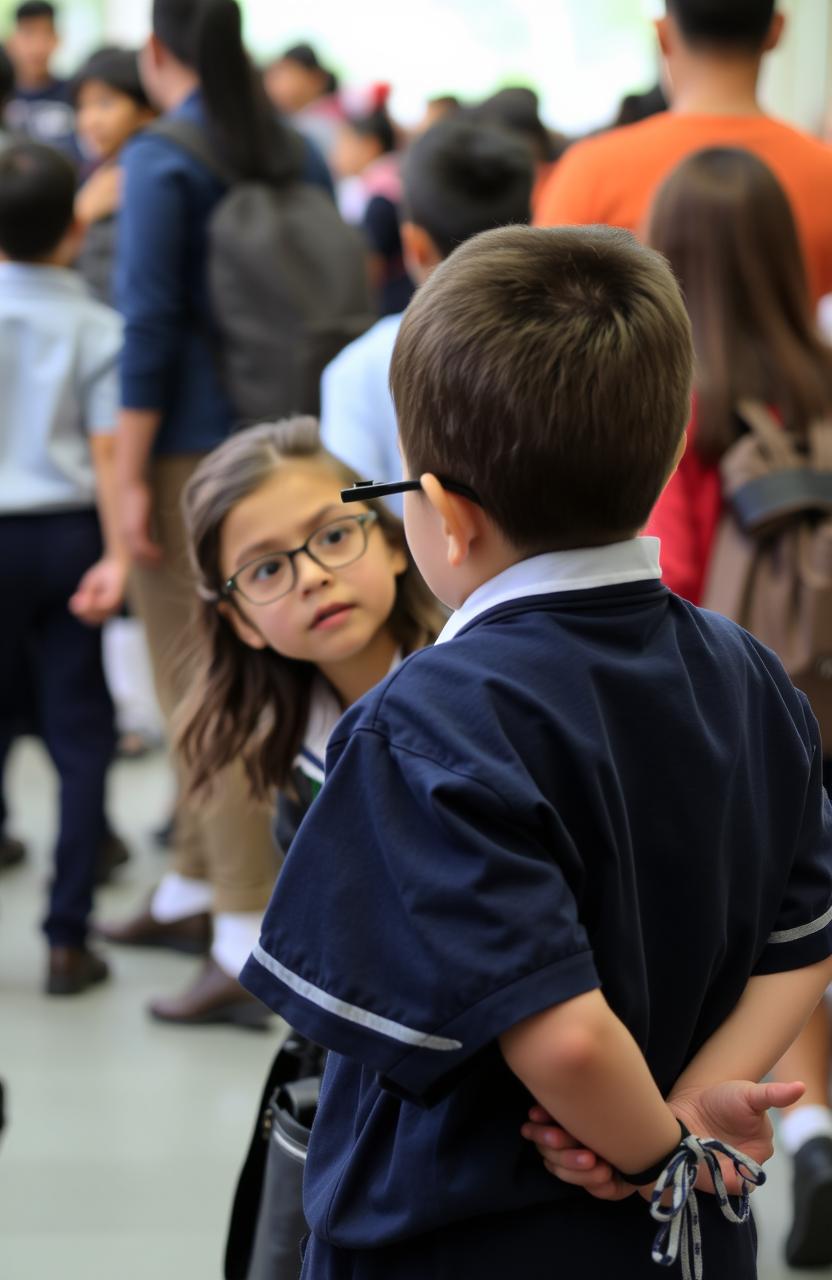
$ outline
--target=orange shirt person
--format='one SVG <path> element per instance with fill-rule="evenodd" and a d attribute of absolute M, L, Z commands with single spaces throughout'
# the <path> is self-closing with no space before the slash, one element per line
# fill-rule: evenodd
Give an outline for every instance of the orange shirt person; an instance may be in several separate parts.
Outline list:
<path fill-rule="evenodd" d="M 775 9 L 775 0 L 743 0 L 743 4 L 718 6 L 699 0 L 666 0 L 667 15 L 655 24 L 671 84 L 672 110 L 574 145 L 556 166 L 537 203 L 535 225 L 608 223 L 641 233 L 654 194 L 663 179 L 689 154 L 711 146 L 741 147 L 754 153 L 770 167 L 788 195 L 800 233 L 812 295 L 816 299 L 832 291 L 832 149 L 807 134 L 765 114 L 756 97 L 762 57 L 779 43 L 786 21 Z"/>

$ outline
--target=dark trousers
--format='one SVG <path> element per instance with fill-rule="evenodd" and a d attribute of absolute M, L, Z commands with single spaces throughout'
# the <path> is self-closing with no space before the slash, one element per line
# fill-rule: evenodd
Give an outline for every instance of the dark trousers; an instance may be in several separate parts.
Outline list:
<path fill-rule="evenodd" d="M 84 626 L 69 612 L 68 602 L 84 572 L 101 556 L 101 539 L 97 518 L 93 510 L 49 515 L 0 516 L 0 597 L 3 606 L 0 627 L 0 764 L 5 759 L 11 740 L 20 731 L 21 689 L 33 698 L 38 728 L 60 778 L 60 814 L 49 908 L 44 927 L 51 945 L 82 946 L 92 905 L 97 859 L 105 827 L 104 810 L 105 778 L 115 747 L 113 708 L 102 669 L 100 630 Z"/>

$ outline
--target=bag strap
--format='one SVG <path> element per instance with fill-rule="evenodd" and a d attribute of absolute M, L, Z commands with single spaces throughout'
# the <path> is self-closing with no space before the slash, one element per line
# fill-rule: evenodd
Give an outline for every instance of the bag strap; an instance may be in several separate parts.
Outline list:
<path fill-rule="evenodd" d="M 240 181 L 240 176 L 218 156 L 206 129 L 194 122 L 177 117 L 163 117 L 149 127 L 148 132 L 169 140 L 187 152 L 207 169 L 225 186 L 231 187 Z M 302 177 L 305 162 L 306 146 L 302 137 L 296 131 L 283 127 L 284 140 L 294 167 L 268 181 L 269 185 L 282 186 Z"/>
<path fill-rule="evenodd" d="M 157 121 L 149 127 L 149 132 L 174 143 L 194 158 L 225 186 L 233 186 L 236 181 L 236 176 L 218 157 L 205 130 L 195 123 L 176 117 L 167 117 Z"/>
<path fill-rule="evenodd" d="M 807 430 L 807 434 L 811 464 L 814 469 L 820 471 L 832 471 L 832 419 L 822 419 L 811 422 Z"/>
<path fill-rule="evenodd" d="M 740 418 L 748 427 L 764 447 L 774 466 L 778 468 L 788 468 L 804 466 L 805 462 L 798 452 L 790 435 L 784 429 L 770 409 L 762 402 L 749 399 L 743 399 L 738 402 L 737 411 Z"/>

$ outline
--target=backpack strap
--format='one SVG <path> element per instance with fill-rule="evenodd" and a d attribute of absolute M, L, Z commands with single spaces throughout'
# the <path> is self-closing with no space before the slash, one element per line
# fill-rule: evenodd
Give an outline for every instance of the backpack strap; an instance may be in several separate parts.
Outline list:
<path fill-rule="evenodd" d="M 822 419 L 811 422 L 807 430 L 807 434 L 811 464 L 814 469 L 823 472 L 832 472 L 832 419 Z"/>
<path fill-rule="evenodd" d="M 744 399 L 737 404 L 737 414 L 764 448 L 774 468 L 778 469 L 805 466 L 805 460 L 798 452 L 791 437 L 768 407 L 760 401 Z"/>
<path fill-rule="evenodd" d="M 163 117 L 148 128 L 149 132 L 174 143 L 194 158 L 225 186 L 233 186 L 237 177 L 218 157 L 206 131 L 197 124 L 187 120 L 175 117 Z"/>
<path fill-rule="evenodd" d="M 809 430 L 810 457 L 800 453 L 790 433 L 785 431 L 768 408 L 759 402 L 743 401 L 738 406 L 738 413 L 757 443 L 762 446 L 768 461 L 766 470 L 749 475 L 726 487 L 726 497 L 740 526 L 746 533 L 752 534 L 771 528 L 774 523 L 796 516 L 832 511 L 832 423 L 814 423 Z M 739 460 L 738 454 L 723 467 L 723 478 Z M 734 449 L 743 448 L 741 440 Z"/>
<path fill-rule="evenodd" d="M 149 127 L 148 132 L 169 140 L 191 155 L 225 186 L 232 187 L 240 180 L 239 175 L 219 157 L 206 129 L 194 122 L 177 117 L 162 117 Z M 269 184 L 280 185 L 301 177 L 304 169 L 306 145 L 300 134 L 278 122 L 287 156 L 282 160 L 277 156 L 274 175 L 267 180 Z"/>

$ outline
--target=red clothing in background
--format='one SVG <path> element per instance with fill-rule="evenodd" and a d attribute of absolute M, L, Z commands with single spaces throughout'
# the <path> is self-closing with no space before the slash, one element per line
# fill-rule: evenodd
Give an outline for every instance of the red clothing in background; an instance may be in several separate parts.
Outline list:
<path fill-rule="evenodd" d="M 643 532 L 661 539 L 661 560 L 663 581 L 672 590 L 695 604 L 701 603 L 711 553 L 723 505 L 718 465 L 703 461 L 695 449 L 696 413 L 695 408 L 687 430 L 687 447 L 679 466 L 662 493 Z"/>

